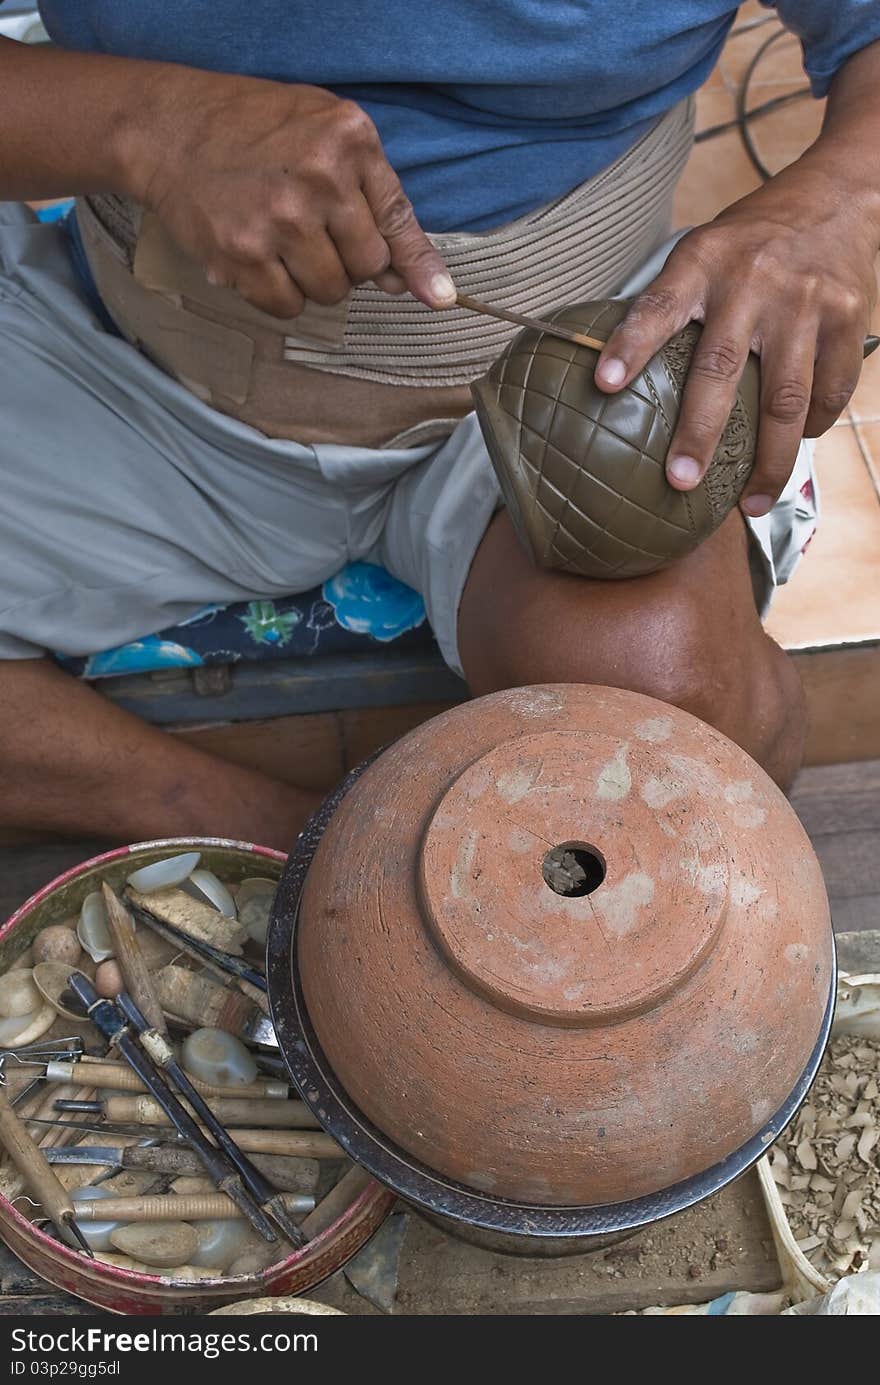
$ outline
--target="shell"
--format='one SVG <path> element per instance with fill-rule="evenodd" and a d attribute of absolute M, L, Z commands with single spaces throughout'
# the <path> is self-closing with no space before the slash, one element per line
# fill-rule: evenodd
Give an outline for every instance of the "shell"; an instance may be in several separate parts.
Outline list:
<path fill-rule="evenodd" d="M 99 963 L 114 956 L 115 950 L 109 927 L 104 901 L 99 891 L 94 891 L 84 898 L 76 931 L 77 938 L 83 948 L 94 962 Z"/>
<path fill-rule="evenodd" d="M 19 970 L 0 976 L 0 1016 L 8 1018 L 18 1018 L 32 1015 L 39 1010 L 41 1003 L 39 991 L 33 976 L 33 971 Z"/>
<path fill-rule="evenodd" d="M 233 919 L 237 917 L 236 902 L 226 885 L 211 871 L 199 869 L 193 871 L 189 878 L 189 885 L 195 888 L 197 894 L 205 899 L 223 915 Z"/>
<path fill-rule="evenodd" d="M 87 1221 L 80 1219 L 78 1225 L 86 1241 L 94 1251 L 106 1252 L 112 1250 L 111 1234 L 122 1225 L 117 1221 Z M 112 1192 L 102 1186 L 85 1186 L 71 1193 L 74 1209 L 81 1202 L 100 1200 L 112 1196 Z"/>
<path fill-rule="evenodd" d="M 33 949 L 34 948 L 30 947 L 18 954 L 10 964 L 8 969 L 9 971 L 24 970 L 31 970 L 34 964 Z"/>
<path fill-rule="evenodd" d="M 70 976 L 75 969 L 61 962 L 47 961 L 38 964 L 34 969 L 33 976 L 37 988 L 45 1000 L 57 1013 L 65 1018 L 80 1021 L 85 1018 L 82 1008 L 71 1008 L 71 1004 L 76 1005 L 76 998 L 68 985 Z"/>
<path fill-rule="evenodd" d="M 210 1315 L 278 1315 L 282 1314 L 296 1316 L 345 1315 L 344 1311 L 317 1301 L 295 1296 L 276 1296 L 245 1300 L 225 1305 L 211 1311 Z M 233 1267 L 233 1273 L 242 1273 L 237 1270 Z M 244 1262 L 244 1257 L 240 1257 L 240 1261 Z"/>
<path fill-rule="evenodd" d="M 261 946 L 265 946 L 271 909 L 277 889 L 277 882 L 264 878 L 252 877 L 243 881 L 239 887 L 237 897 L 240 922 L 245 926 L 249 938 Z"/>
<path fill-rule="evenodd" d="M 60 961 L 74 968 L 79 961 L 82 950 L 75 931 L 63 925 L 52 925 L 42 930 L 33 941 L 33 957 L 35 963 L 46 961 Z"/>
<path fill-rule="evenodd" d="M 201 852 L 188 852 L 154 862 L 136 870 L 128 877 L 127 882 L 130 887 L 142 893 L 156 892 L 176 887 L 189 877 L 196 868 L 201 858 Z"/>
<path fill-rule="evenodd" d="M 217 1028 L 202 1028 L 188 1035 L 183 1044 L 181 1059 L 184 1069 L 198 1080 L 214 1086 L 245 1086 L 257 1080 L 258 1074 L 257 1064 L 242 1042 L 230 1033 Z"/>
<path fill-rule="evenodd" d="M 254 896 L 269 894 L 273 898 L 278 888 L 278 881 L 265 877 L 248 877 L 237 886 L 236 897 L 239 908 Z"/>
<path fill-rule="evenodd" d="M 112 1246 L 134 1259 L 157 1268 L 176 1268 L 188 1263 L 198 1244 L 198 1234 L 192 1225 L 178 1221 L 157 1222 L 147 1223 L 131 1223 L 114 1230 L 110 1238 Z"/>
<path fill-rule="evenodd" d="M 516 532 L 538 565 L 594 578 L 627 578 L 652 572 L 690 551 L 715 531 L 740 498 L 753 466 L 759 406 L 760 368 L 757 356 L 749 356 L 727 426 L 706 475 L 696 488 L 685 493 L 670 486 L 665 476 L 665 459 L 677 420 L 686 376 L 702 327 L 692 322 L 650 360 L 641 373 L 623 390 L 609 395 L 594 384 L 597 351 L 529 329 L 519 333 L 472 391 L 480 424 Z M 624 299 L 576 304 L 549 315 L 552 320 L 606 340 L 630 306 Z"/>
<path fill-rule="evenodd" d="M 197 1228 L 198 1245 L 190 1260 L 191 1265 L 223 1271 L 247 1248 L 254 1234 L 245 1218 L 230 1218 L 218 1220 L 200 1222 Z"/>
<path fill-rule="evenodd" d="M 248 936 L 252 941 L 264 947 L 266 943 L 272 903 L 272 896 L 261 895 L 251 897 L 240 909 L 239 917 L 242 924 L 246 927 Z"/>
<path fill-rule="evenodd" d="M 9 1018 L 0 1021 L 0 1048 L 16 1049 L 37 1041 L 55 1022 L 56 1012 L 52 1006 L 41 1003 L 37 1009 L 27 1015 Z"/>

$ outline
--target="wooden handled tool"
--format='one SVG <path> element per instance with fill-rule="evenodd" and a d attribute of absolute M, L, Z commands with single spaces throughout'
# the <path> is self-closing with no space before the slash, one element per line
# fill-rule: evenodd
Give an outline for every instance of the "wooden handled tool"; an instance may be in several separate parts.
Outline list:
<path fill-rule="evenodd" d="M 45 1156 L 51 1165 L 94 1166 L 105 1165 L 110 1168 L 142 1171 L 180 1176 L 199 1176 L 205 1172 L 200 1160 L 189 1150 L 176 1144 L 113 1146 L 91 1144 L 45 1149 Z M 320 1167 L 316 1160 L 283 1155 L 253 1154 L 252 1162 L 274 1188 L 287 1192 L 313 1193 L 319 1181 Z"/>
<path fill-rule="evenodd" d="M 517 313 L 478 300 L 468 295 L 458 293 L 456 297 L 456 305 L 467 310 L 533 330 L 602 352 L 607 342 L 555 322 Z M 863 358 L 867 359 L 880 345 L 880 336 L 868 335 L 863 342 Z"/>
<path fill-rule="evenodd" d="M 271 1215 L 275 1222 L 295 1245 L 300 1231 L 289 1213 L 281 1195 L 277 1193 L 241 1149 L 204 1097 L 195 1089 L 188 1075 L 177 1060 L 174 1050 L 165 1037 L 149 1027 L 145 1017 L 127 992 L 119 995 L 119 1007 L 138 1035 L 140 1044 L 162 1071 L 168 1075 L 179 1092 L 238 1171 L 245 1187 L 264 1211 Z M 291 1104 L 268 1102 L 279 1109 Z M 244 1101 L 244 1105 L 258 1105 L 259 1101 Z"/>
<path fill-rule="evenodd" d="M 242 1211 L 229 1197 L 220 1192 L 188 1195 L 167 1195 L 122 1197 L 80 1202 L 75 1208 L 76 1214 L 82 1222 L 103 1221 L 147 1222 L 228 1219 L 242 1217 Z M 278 1194 L 288 1213 L 299 1216 L 314 1209 L 314 1197 L 302 1194 Z"/>
<path fill-rule="evenodd" d="M 599 351 L 604 350 L 605 342 L 599 339 L 560 324 L 509 311 L 496 306 L 487 304 L 464 294 L 458 293 L 456 299 L 456 305 L 476 313 L 494 318 L 560 338 Z"/>
<path fill-rule="evenodd" d="M 316 1130 L 320 1128 L 319 1122 L 303 1102 L 291 1100 L 283 1101 L 267 1098 L 213 1098 L 206 1102 L 212 1114 L 226 1126 L 261 1126 L 267 1129 Z M 173 1123 L 155 1100 L 149 1096 L 107 1097 L 100 1107 L 108 1120 L 162 1125 Z M 59 1111 L 83 1110 L 82 1104 L 66 1102 L 55 1103 Z M 95 1109 L 95 1103 L 90 1103 L 89 1109 Z"/>
<path fill-rule="evenodd" d="M 50 1082 L 82 1083 L 96 1088 L 145 1093 L 147 1089 L 138 1076 L 124 1064 L 109 1062 L 101 1063 L 97 1062 L 81 1063 L 54 1060 L 47 1063 L 44 1078 Z M 280 1080 L 260 1079 L 246 1086 L 222 1087 L 211 1085 L 192 1078 L 192 1085 L 203 1096 L 220 1098 L 243 1099 L 253 1098 L 278 1100 L 288 1098 L 289 1086 Z"/>
<path fill-rule="evenodd" d="M 270 1243 L 277 1239 L 272 1226 L 253 1197 L 244 1186 L 237 1169 L 225 1152 L 214 1145 L 197 1125 L 188 1109 L 184 1107 L 153 1062 L 139 1047 L 130 1033 L 125 1017 L 117 1005 L 99 996 L 86 976 L 74 973 L 70 978 L 71 988 L 82 1003 L 90 1019 L 104 1036 L 114 1044 L 124 1059 L 140 1077 L 162 1110 L 163 1115 L 198 1156 L 220 1189 L 231 1197 L 261 1236 Z M 142 1098 L 116 1098 L 138 1101 Z"/>
<path fill-rule="evenodd" d="M 49 1165 L 42 1151 L 32 1138 L 23 1122 L 12 1108 L 4 1092 L 0 1087 L 0 1140 L 30 1190 L 65 1242 L 71 1233 L 84 1253 L 93 1259 L 93 1253 L 77 1225 L 75 1209 L 66 1190 Z"/>
<path fill-rule="evenodd" d="M 255 1012 L 252 1002 L 230 983 L 221 985 L 180 965 L 168 964 L 155 974 L 154 979 L 157 993 L 165 1013 L 189 1022 L 195 1028 L 216 1027 L 238 1036 L 251 1024 Z"/>
<path fill-rule="evenodd" d="M 154 987 L 151 976 L 139 948 L 131 915 L 120 899 L 105 881 L 101 884 L 109 928 L 114 942 L 116 957 L 128 993 L 132 995 L 151 1026 L 160 1032 L 167 1034 L 165 1017 Z"/>
<path fill-rule="evenodd" d="M 332 1137 L 321 1131 L 304 1131 L 256 1129 L 236 1129 L 236 1143 L 244 1152 L 274 1154 L 311 1159 L 338 1159 L 343 1157 L 344 1151 Z M 102 1122 L 99 1115 L 89 1120 L 62 1119 L 41 1117 L 31 1118 L 31 1124 L 59 1127 L 64 1133 L 74 1131 L 129 1136 L 136 1138 L 151 1136 L 162 1139 L 174 1138 L 168 1126 L 145 1126 L 137 1122 Z"/>
<path fill-rule="evenodd" d="M 359 1166 L 352 1166 L 301 1223 L 300 1231 L 307 1240 L 313 1239 L 333 1224 L 371 1182 L 371 1176 Z"/>

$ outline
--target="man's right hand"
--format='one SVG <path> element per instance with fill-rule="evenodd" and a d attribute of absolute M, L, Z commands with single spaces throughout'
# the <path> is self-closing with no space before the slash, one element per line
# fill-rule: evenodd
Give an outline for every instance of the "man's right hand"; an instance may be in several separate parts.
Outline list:
<path fill-rule="evenodd" d="M 408 291 L 431 308 L 449 307 L 455 302 L 455 288 L 441 257 L 421 229 L 398 178 L 386 158 L 374 124 L 358 105 L 315 86 L 295 85 L 163 67 L 152 86 L 148 106 L 160 114 L 142 125 L 138 155 L 128 169 L 132 194 L 159 217 L 179 245 L 203 267 L 210 282 L 233 288 L 254 306 L 280 318 L 296 317 L 307 299 L 326 306 L 341 301 L 354 285 L 370 280 L 389 293 Z"/>

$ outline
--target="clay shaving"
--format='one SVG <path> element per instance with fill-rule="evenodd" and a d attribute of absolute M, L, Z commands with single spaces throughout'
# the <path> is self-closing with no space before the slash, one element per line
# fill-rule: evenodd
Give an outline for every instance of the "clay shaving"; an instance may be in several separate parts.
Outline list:
<path fill-rule="evenodd" d="M 770 1153 L 771 1168 L 796 1241 L 813 1266 L 830 1281 L 863 1269 L 880 1270 L 880 1041 L 854 1036 L 839 1036 L 831 1041 L 812 1089 L 796 1120 Z"/>

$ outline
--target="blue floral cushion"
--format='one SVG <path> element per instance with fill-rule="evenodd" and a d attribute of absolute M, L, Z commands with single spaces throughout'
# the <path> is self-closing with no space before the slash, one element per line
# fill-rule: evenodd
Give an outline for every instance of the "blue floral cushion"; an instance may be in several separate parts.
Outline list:
<path fill-rule="evenodd" d="M 276 600 L 256 600 L 246 603 L 206 606 L 179 624 L 124 645 L 82 658 L 60 658 L 64 666 L 82 679 L 95 679 L 152 672 L 163 669 L 306 657 L 318 654 L 337 654 L 347 651 L 362 652 L 393 641 L 399 649 L 428 649 L 435 645 L 421 596 L 377 565 L 356 561 L 319 587 L 299 595 Z"/>

